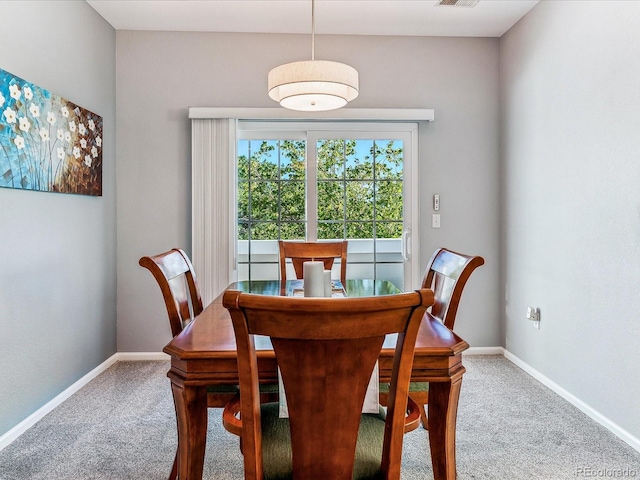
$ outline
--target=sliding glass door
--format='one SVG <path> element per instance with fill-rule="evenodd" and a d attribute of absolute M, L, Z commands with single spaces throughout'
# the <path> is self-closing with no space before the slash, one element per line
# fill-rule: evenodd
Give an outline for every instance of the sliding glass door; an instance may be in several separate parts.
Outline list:
<path fill-rule="evenodd" d="M 409 286 L 412 273 L 411 234 L 413 230 L 414 188 L 409 180 L 415 167 L 414 134 L 417 128 L 414 124 L 277 124 L 265 122 L 240 122 L 238 131 L 237 198 L 238 280 L 278 278 L 278 239 L 317 241 L 344 239 L 349 240 L 347 278 L 372 278 L 389 280 L 401 288 Z"/>

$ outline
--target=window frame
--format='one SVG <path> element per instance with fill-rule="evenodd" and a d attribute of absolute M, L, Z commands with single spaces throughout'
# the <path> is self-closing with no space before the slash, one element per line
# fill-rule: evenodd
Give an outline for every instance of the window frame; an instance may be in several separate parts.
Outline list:
<path fill-rule="evenodd" d="M 404 262 L 404 286 L 420 285 L 418 227 L 418 122 L 401 122 L 369 121 L 365 122 L 347 121 L 271 121 L 237 120 L 237 140 L 262 140 L 269 139 L 306 140 L 306 159 L 308 163 L 305 192 L 307 203 L 306 221 L 307 225 L 307 239 L 311 241 L 317 239 L 317 174 L 316 168 L 317 162 L 315 145 L 319 139 L 339 138 L 385 140 L 398 139 L 403 141 L 403 232 L 401 241 L 402 255 Z M 237 245 L 237 211 L 234 215 L 234 239 Z M 237 183 L 234 187 L 235 208 L 237 208 Z M 315 215 L 309 215 L 310 209 Z"/>

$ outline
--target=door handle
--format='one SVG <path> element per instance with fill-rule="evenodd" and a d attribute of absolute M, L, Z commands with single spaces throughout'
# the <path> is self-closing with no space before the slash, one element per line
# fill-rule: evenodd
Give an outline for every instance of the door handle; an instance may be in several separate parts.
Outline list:
<path fill-rule="evenodd" d="M 409 245 L 410 235 L 410 231 L 404 231 L 402 235 L 402 257 L 404 261 L 409 261 L 410 257 L 410 250 Z"/>

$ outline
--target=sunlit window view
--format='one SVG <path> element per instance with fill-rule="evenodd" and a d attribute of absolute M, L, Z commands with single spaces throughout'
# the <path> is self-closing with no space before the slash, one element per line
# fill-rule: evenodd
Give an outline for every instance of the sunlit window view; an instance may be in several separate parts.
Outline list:
<path fill-rule="evenodd" d="M 390 279 L 402 286 L 402 258 L 400 245 L 403 229 L 403 144 L 402 140 L 319 139 L 308 145 L 306 140 L 274 140 L 253 139 L 238 141 L 238 158 L 238 266 L 239 280 L 278 278 L 277 239 L 318 241 L 340 239 L 349 239 L 347 278 L 371 278 Z M 308 154 L 308 146 L 316 149 Z M 307 155 L 316 161 L 307 162 Z"/>
<path fill-rule="evenodd" d="M 238 151 L 238 240 L 249 240 L 306 239 L 305 189 L 306 179 L 305 142 L 284 140 L 253 140 L 239 142 Z"/>

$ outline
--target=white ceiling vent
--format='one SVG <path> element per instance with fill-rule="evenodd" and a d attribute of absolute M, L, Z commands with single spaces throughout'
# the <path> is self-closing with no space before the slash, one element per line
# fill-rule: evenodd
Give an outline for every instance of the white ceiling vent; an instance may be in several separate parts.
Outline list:
<path fill-rule="evenodd" d="M 473 7 L 478 4 L 479 0 L 438 0 L 435 6 L 442 6 L 463 7 Z"/>

